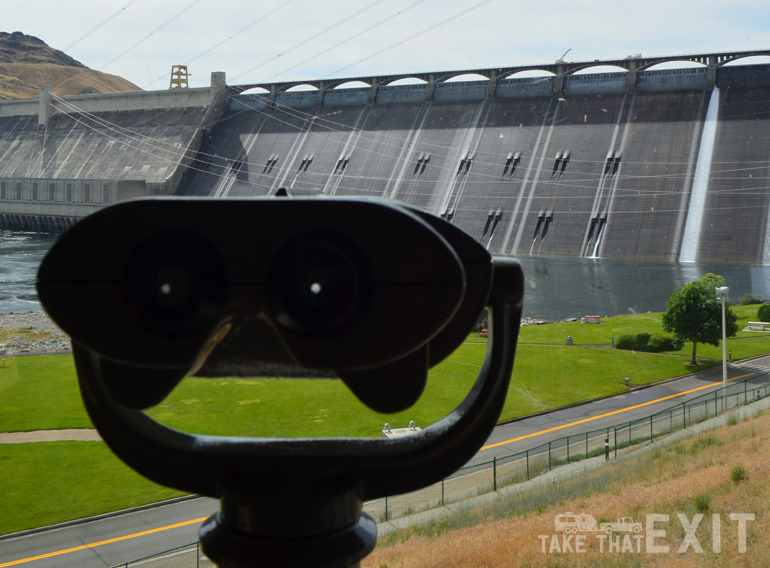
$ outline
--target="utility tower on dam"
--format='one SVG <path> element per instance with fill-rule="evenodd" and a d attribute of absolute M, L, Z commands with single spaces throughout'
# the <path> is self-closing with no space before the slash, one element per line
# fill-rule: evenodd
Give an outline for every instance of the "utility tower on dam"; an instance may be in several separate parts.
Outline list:
<path fill-rule="evenodd" d="M 770 262 L 768 238 L 770 127 L 770 64 L 736 64 L 749 57 L 770 55 L 769 51 L 643 57 L 638 55 L 608 61 L 564 62 L 517 67 L 279 83 L 226 86 L 223 74 L 214 74 L 211 88 L 66 98 L 24 102 L 14 110 L 0 102 L 0 152 L 5 158 L 0 169 L 0 223 L 13 227 L 31 219 L 78 218 L 104 203 L 132 195 L 268 196 L 284 187 L 289 195 L 366 196 L 399 199 L 448 219 L 497 253 L 704 261 L 764 264 Z M 690 67 L 660 68 L 679 60 Z M 54 184 L 53 198 L 41 188 Z"/>

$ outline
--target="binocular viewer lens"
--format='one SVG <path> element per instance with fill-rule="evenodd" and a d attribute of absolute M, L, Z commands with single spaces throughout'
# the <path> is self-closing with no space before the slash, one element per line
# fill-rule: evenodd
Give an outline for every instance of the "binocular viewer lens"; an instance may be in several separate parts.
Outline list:
<path fill-rule="evenodd" d="M 270 303 L 278 323 L 299 333 L 315 334 L 350 328 L 366 313 L 370 305 L 373 291 L 371 268 L 359 247 L 355 243 L 341 235 L 326 233 L 313 233 L 298 237 L 281 249 L 271 266 L 267 280 Z"/>
<path fill-rule="evenodd" d="M 267 271 L 267 288 L 268 304 L 273 317 L 282 326 L 302 334 L 328 333 L 337 330 L 348 329 L 367 312 L 373 292 L 371 267 L 359 247 L 349 239 L 335 233 L 311 233 L 298 236 L 279 250 Z M 133 315 L 142 326 L 165 335 L 190 333 L 214 324 L 223 311 L 227 293 L 226 269 L 221 257 L 210 242 L 198 235 L 185 232 L 158 234 L 134 250 L 127 264 L 123 287 L 126 300 Z"/>
<path fill-rule="evenodd" d="M 171 335 L 193 332 L 212 324 L 212 320 L 218 317 L 224 306 L 227 285 L 224 262 L 209 241 L 193 233 L 182 231 L 159 234 L 150 241 L 140 244 L 132 253 L 126 265 L 123 287 L 125 299 L 132 314 L 143 327 L 151 329 L 162 335 Z"/>

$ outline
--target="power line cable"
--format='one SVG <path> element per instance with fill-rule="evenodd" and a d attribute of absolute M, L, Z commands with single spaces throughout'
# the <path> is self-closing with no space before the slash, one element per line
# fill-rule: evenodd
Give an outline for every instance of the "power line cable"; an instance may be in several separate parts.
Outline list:
<path fill-rule="evenodd" d="M 159 31 L 161 30 L 174 21 L 201 1 L 202 0 L 194 0 L 188 5 L 154 30 L 124 51 L 98 69 L 101 71 L 147 40 Z"/>
<path fill-rule="evenodd" d="M 385 0 L 376 0 L 332 24 L 309 37 L 293 45 L 284 51 L 276 54 L 262 61 L 256 65 L 248 69 L 233 77 L 234 80 L 254 71 L 275 60 L 286 55 L 320 37 L 344 24 L 383 2 Z"/>
<path fill-rule="evenodd" d="M 130 0 L 129 2 L 117 10 L 90 30 L 62 49 L 65 52 L 73 47 L 99 29 L 107 23 L 125 11 L 125 10 L 138 1 L 139 0 Z"/>
<path fill-rule="evenodd" d="M 294 65 L 283 70 L 267 79 L 270 80 L 296 68 L 333 50 L 363 35 L 397 17 L 400 16 L 413 8 L 425 2 L 425 0 L 417 0 L 417 1 L 403 9 L 396 12 L 374 24 L 320 52 Z"/>
<path fill-rule="evenodd" d="M 389 46 L 372 53 L 358 61 L 327 74 L 324 78 L 328 78 L 363 62 L 402 45 L 461 17 L 493 1 L 494 0 L 482 0 L 482 1 L 445 19 L 403 39 Z"/>
<path fill-rule="evenodd" d="M 190 65 L 197 60 L 220 47 L 233 39 L 239 35 L 245 32 L 296 0 L 286 0 L 285 2 L 277 6 L 268 12 L 264 14 L 232 35 L 212 46 L 193 58 L 184 63 L 189 66 Z M 155 83 L 169 76 L 168 74 L 161 76 L 145 86 L 146 89 Z"/>

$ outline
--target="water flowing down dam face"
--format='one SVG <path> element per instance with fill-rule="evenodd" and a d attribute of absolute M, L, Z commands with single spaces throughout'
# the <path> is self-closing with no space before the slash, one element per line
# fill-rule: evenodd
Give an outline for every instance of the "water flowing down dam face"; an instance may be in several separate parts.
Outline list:
<path fill-rule="evenodd" d="M 208 144 L 220 153 L 224 147 L 239 167 L 237 172 L 212 165 L 191 176 L 183 191 L 197 195 L 215 195 L 226 186 L 228 196 L 270 195 L 285 185 L 292 193 L 395 198 L 425 209 L 452 222 L 480 240 L 491 252 L 523 255 L 756 263 L 764 262 L 770 190 L 760 180 L 767 178 L 770 152 L 770 82 L 766 65 L 718 69 L 715 89 L 678 89 L 682 80 L 676 73 L 645 75 L 639 83 L 655 87 L 633 93 L 616 87 L 617 78 L 598 75 L 568 87 L 561 96 L 517 96 L 475 97 L 475 83 L 468 83 L 464 99 L 447 90 L 429 102 L 421 95 L 411 96 L 409 89 L 425 89 L 424 84 L 402 88 L 396 103 L 316 105 L 289 93 L 270 109 L 249 110 L 248 103 L 240 103 L 211 130 Z"/>
<path fill-rule="evenodd" d="M 687 218 L 679 258 L 680 262 L 695 262 L 701 237 L 701 232 L 715 146 L 718 122 L 719 102 L 719 89 L 715 88 L 711 95 L 705 120 L 703 125 L 697 162 L 693 178 Z"/>

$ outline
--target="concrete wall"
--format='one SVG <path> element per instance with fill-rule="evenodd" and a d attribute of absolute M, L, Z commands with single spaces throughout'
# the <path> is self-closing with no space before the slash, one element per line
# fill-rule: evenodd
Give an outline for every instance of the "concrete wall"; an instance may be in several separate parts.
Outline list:
<path fill-rule="evenodd" d="M 84 199 L 85 183 L 115 187 L 115 199 L 133 195 L 172 193 L 224 197 L 272 195 L 282 186 L 294 193 L 384 197 L 405 201 L 451 220 L 495 252 L 523 255 L 556 255 L 668 260 L 683 259 L 685 228 L 694 216 L 700 218 L 696 258 L 703 262 L 770 263 L 770 190 L 764 180 L 770 178 L 770 66 L 711 67 L 672 71 L 631 70 L 613 74 L 514 78 L 421 84 L 335 90 L 321 85 L 321 90 L 228 96 L 222 74 L 212 78 L 212 89 L 72 98 L 0 103 L 0 181 L 7 183 L 5 198 L 0 197 L 0 219 L 77 219 L 102 204 Z M 73 187 L 73 199 L 31 198 L 33 183 Z M 717 120 L 712 154 L 703 157 L 704 122 L 710 105 L 716 106 Z M 708 171 L 704 207 L 691 206 L 697 171 Z M 16 185 L 21 181 L 26 197 L 17 200 Z"/>
<path fill-rule="evenodd" d="M 278 105 L 250 109 L 235 96 L 229 111 L 215 127 L 183 192 L 195 195 L 237 196 L 272 195 L 281 186 L 296 192 L 395 198 L 444 216 L 480 240 L 493 252 L 523 255 L 562 255 L 664 260 L 680 260 L 705 118 L 712 97 L 702 69 L 674 72 L 638 72 L 638 90 L 629 92 L 626 73 L 567 78 L 561 96 L 553 96 L 554 78 L 498 80 L 491 98 L 487 81 L 435 84 L 431 98 L 428 84 L 378 88 L 375 104 L 336 104 L 327 94 L 318 106 L 317 91 L 284 95 Z M 770 193 L 765 181 L 770 174 L 770 113 L 766 113 L 770 91 L 770 66 L 721 67 L 715 76 L 720 95 L 717 134 L 699 239 L 697 260 L 744 263 L 769 262 L 766 244 Z"/>
<path fill-rule="evenodd" d="M 76 179 L 0 178 L 0 229 L 43 230 L 61 230 L 108 204 L 127 199 L 149 195 L 145 180 Z M 44 219 L 52 219 L 56 221 L 49 223 Z"/>
<path fill-rule="evenodd" d="M 0 227 L 18 224 L 11 219 L 27 216 L 77 219 L 89 214 L 105 203 L 142 195 L 160 195 L 172 193 L 181 182 L 204 138 L 204 132 L 225 111 L 226 87 L 223 74 L 214 73 L 211 88 L 64 97 L 54 97 L 44 87 L 38 100 L 0 102 L 0 183 L 5 185 L 6 191 L 0 191 L 0 215 L 5 215 Z M 49 199 L 49 187 L 54 187 L 55 199 Z"/>

